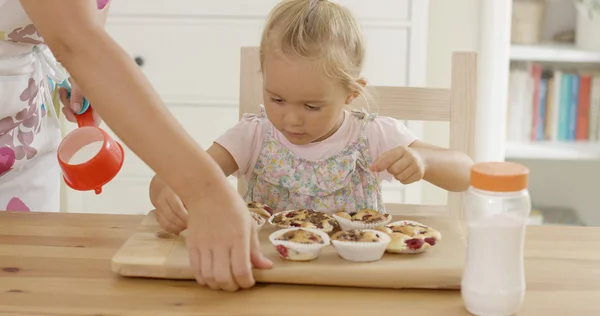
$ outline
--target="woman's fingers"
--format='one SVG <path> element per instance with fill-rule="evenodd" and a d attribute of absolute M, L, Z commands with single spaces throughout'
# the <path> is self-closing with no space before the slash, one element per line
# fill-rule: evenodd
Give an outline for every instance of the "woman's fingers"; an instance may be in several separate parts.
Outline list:
<path fill-rule="evenodd" d="M 204 281 L 210 288 L 214 290 L 218 290 L 219 288 L 216 282 L 213 270 L 213 254 L 211 248 L 205 248 L 200 250 L 198 254 L 200 258 L 199 257 L 200 265 L 200 271 L 201 277 Z"/>
<path fill-rule="evenodd" d="M 231 265 L 233 276 L 236 282 L 240 287 L 244 289 L 251 288 L 255 283 L 252 272 L 252 265 L 250 259 L 250 253 L 251 249 L 245 245 L 249 244 L 249 240 L 241 240 L 235 244 L 234 242 L 233 250 L 231 253 Z M 254 227 L 251 229 L 255 229 Z"/>
<path fill-rule="evenodd" d="M 70 101 L 68 97 L 68 93 L 66 89 L 64 88 L 60 88 L 59 91 L 60 100 L 64 106 L 62 107 L 62 111 L 65 116 L 66 119 L 70 122 L 76 122 L 76 118 L 74 113 L 70 106 Z"/>
<path fill-rule="evenodd" d="M 213 249 L 213 263 L 214 275 L 215 281 L 219 289 L 231 292 L 239 290 L 239 285 L 235 281 L 232 275 L 230 260 L 230 249 L 223 247 L 218 247 Z"/>
<path fill-rule="evenodd" d="M 200 254 L 196 248 L 192 247 L 188 247 L 188 249 L 192 271 L 198 284 L 205 286 L 206 284 L 202 275 L 200 267 Z"/>

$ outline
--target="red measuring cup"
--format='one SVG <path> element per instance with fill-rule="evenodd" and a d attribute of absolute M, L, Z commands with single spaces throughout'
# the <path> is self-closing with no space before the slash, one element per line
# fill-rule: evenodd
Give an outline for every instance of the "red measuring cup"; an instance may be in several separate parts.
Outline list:
<path fill-rule="evenodd" d="M 80 191 L 85 191 L 94 190 L 96 194 L 102 193 L 102 187 L 112 180 L 119 173 L 124 161 L 124 152 L 122 146 L 111 138 L 103 129 L 95 126 L 91 106 L 86 111 L 81 114 L 76 115 L 78 128 L 69 133 L 62 141 L 59 146 L 57 155 L 59 163 L 62 170 L 65 183 L 71 188 Z"/>

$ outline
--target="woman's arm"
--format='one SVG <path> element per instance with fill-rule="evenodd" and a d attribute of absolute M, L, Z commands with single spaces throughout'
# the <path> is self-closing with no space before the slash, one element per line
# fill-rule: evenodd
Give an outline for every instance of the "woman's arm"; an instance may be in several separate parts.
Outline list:
<path fill-rule="evenodd" d="M 103 20 L 99 19 L 95 1 L 31 0 L 20 0 L 23 7 L 57 58 L 75 79 L 100 115 L 114 132 L 173 189 L 179 194 L 183 201 L 202 198 L 202 194 L 210 194 L 209 188 L 220 188 L 229 185 L 214 162 L 183 129 L 163 104 L 159 96 L 139 68 L 112 38 L 104 31 Z"/>
<path fill-rule="evenodd" d="M 255 281 L 252 272 L 252 266 L 259 268 L 270 268 L 272 264 L 261 252 L 257 235 L 243 200 L 228 182 L 213 159 L 190 137 L 166 108 L 157 93 L 135 63 L 106 32 L 97 14 L 96 1 L 34 0 L 20 0 L 23 7 L 54 54 L 85 92 L 95 109 L 114 132 L 175 191 L 189 211 L 187 247 L 189 252 L 192 270 L 198 283 L 217 289 L 232 291 L 253 286 Z M 222 210 L 218 216 L 211 216 L 214 208 Z"/>
<path fill-rule="evenodd" d="M 103 25 L 105 25 L 107 20 L 111 4 L 113 0 L 109 2 L 108 3 L 101 12 L 101 17 Z M 123 0 L 119 0 L 121 1 Z"/>
<path fill-rule="evenodd" d="M 236 162 L 232 155 L 223 147 L 219 143 L 214 143 L 207 151 L 209 155 L 219 166 L 225 175 L 225 178 L 229 176 L 239 169 Z M 152 179 L 150 185 L 149 191 L 151 203 L 156 207 L 158 205 L 157 201 L 159 196 L 162 191 L 168 185 L 156 174 Z"/>

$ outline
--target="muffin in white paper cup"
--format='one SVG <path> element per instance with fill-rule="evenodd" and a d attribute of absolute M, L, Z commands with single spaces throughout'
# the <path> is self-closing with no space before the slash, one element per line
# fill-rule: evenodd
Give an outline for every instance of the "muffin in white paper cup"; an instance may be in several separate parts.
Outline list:
<path fill-rule="evenodd" d="M 271 225 L 280 228 L 300 228 L 315 229 L 326 233 L 330 233 L 336 228 L 336 220 L 328 214 L 307 209 L 301 209 L 299 210 L 289 210 L 273 214 L 268 220 Z"/>
<path fill-rule="evenodd" d="M 261 216 L 266 219 L 267 219 L 275 212 L 272 208 L 265 204 L 259 202 L 253 201 L 251 201 L 246 203 L 249 211 L 257 214 Z"/>
<path fill-rule="evenodd" d="M 250 214 L 253 220 L 257 226 L 257 231 L 260 231 L 266 222 L 267 220 L 263 217 L 258 214 L 251 212 L 250 213 Z"/>
<path fill-rule="evenodd" d="M 347 230 L 358 229 L 362 230 L 365 229 L 373 229 L 380 226 L 384 226 L 391 221 L 392 217 L 390 214 L 386 214 L 380 213 L 376 211 L 367 209 L 354 213 L 339 212 L 332 214 L 333 218 L 337 221 L 341 229 L 345 231 Z"/>
<path fill-rule="evenodd" d="M 315 259 L 319 256 L 321 249 L 330 244 L 330 239 L 328 234 L 320 230 L 294 227 L 279 230 L 272 233 L 269 237 L 270 242 L 274 245 L 280 257 L 285 260 L 296 261 L 310 261 Z"/>
<path fill-rule="evenodd" d="M 334 247 L 342 258 L 349 261 L 360 262 L 370 262 L 380 260 L 384 254 L 388 245 L 391 240 L 390 236 L 378 230 L 365 229 L 361 230 L 357 229 L 336 232 L 331 238 L 331 242 Z"/>
<path fill-rule="evenodd" d="M 270 216 L 268 220 L 269 224 L 278 228 L 293 228 L 291 227 L 286 219 L 288 214 L 289 214 L 293 211 L 284 211 L 280 212 L 277 212 Z"/>
<path fill-rule="evenodd" d="M 392 238 L 386 250 L 389 253 L 412 254 L 420 253 L 424 252 L 431 247 L 436 245 L 441 239 L 441 234 L 436 230 L 426 225 L 413 221 L 404 220 L 391 223 L 385 226 L 390 237 Z"/>

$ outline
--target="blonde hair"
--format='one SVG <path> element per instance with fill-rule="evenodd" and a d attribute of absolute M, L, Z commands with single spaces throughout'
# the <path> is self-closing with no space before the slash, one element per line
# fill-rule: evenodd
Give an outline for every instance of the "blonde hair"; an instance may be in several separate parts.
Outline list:
<path fill-rule="evenodd" d="M 261 70 L 264 71 L 264 60 L 266 52 L 274 45 L 284 51 L 289 50 L 294 54 L 302 58 L 317 60 L 321 62 L 325 72 L 329 77 L 337 79 L 351 92 L 357 92 L 366 99 L 368 93 L 367 89 L 357 81 L 360 80 L 365 57 L 365 43 L 360 25 L 349 10 L 339 5 L 326 0 L 283 0 L 270 13 L 262 35 L 260 46 L 260 56 Z"/>

